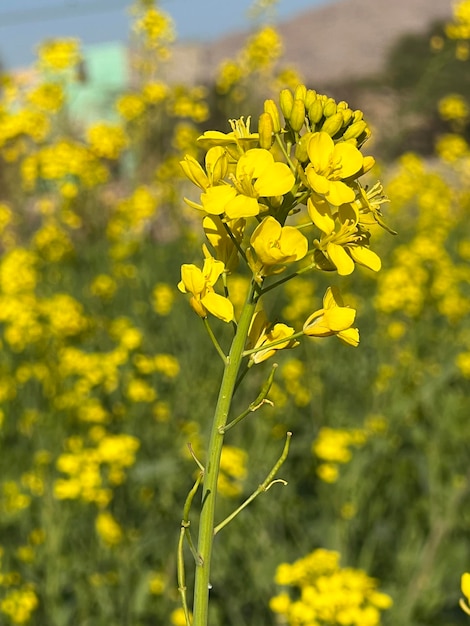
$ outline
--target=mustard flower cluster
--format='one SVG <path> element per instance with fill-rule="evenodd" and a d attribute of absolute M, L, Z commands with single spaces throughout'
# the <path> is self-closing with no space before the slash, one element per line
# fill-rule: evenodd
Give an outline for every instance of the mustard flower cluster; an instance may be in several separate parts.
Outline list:
<path fill-rule="evenodd" d="M 362 570 L 341 567 L 339 553 L 322 549 L 318 549 L 292 564 L 284 563 L 278 566 L 275 581 L 278 585 L 296 588 L 298 598 L 294 600 L 286 590 L 270 600 L 270 608 L 286 623 L 292 626 L 334 626 L 338 624 L 346 626 L 376 626 L 380 624 L 382 611 L 391 607 L 392 603 L 391 597 L 377 589 L 377 581 L 371 578 Z"/>
<path fill-rule="evenodd" d="M 343 276 L 351 274 L 358 263 L 377 272 L 381 266 L 380 257 L 370 249 L 371 232 L 376 225 L 390 230 L 383 222 L 381 207 L 386 200 L 380 183 L 366 187 L 358 180 L 374 166 L 373 157 L 363 155 L 360 149 L 371 133 L 361 111 L 352 111 L 345 102 L 337 102 L 300 84 L 293 93 L 288 88 L 281 91 L 279 108 L 273 100 L 266 100 L 256 133 L 251 129 L 250 118 L 230 121 L 232 132 L 207 131 L 196 141 L 206 152 L 203 166 L 190 154 L 180 163 L 184 173 L 200 190 L 199 200 L 185 198 L 188 205 L 202 213 L 202 224 L 209 245 L 203 245 L 204 259 L 202 267 L 192 264 L 182 265 L 179 291 L 189 294 L 191 307 L 202 318 L 212 315 L 226 322 L 235 320 L 235 310 L 231 300 L 229 276 L 242 259 L 259 287 L 291 267 L 297 268 L 296 273 L 312 270 L 336 272 Z M 355 346 L 359 343 L 358 330 L 354 327 L 355 310 L 345 305 L 336 286 L 326 289 L 322 307 L 308 316 L 303 325 L 303 334 L 312 337 L 336 336 L 347 344 Z M 254 363 L 262 362 L 282 348 L 295 346 L 294 329 L 284 324 L 272 324 L 260 309 L 254 318 L 249 336 L 249 345 Z M 217 286 L 223 282 L 223 293 L 218 293 Z"/>

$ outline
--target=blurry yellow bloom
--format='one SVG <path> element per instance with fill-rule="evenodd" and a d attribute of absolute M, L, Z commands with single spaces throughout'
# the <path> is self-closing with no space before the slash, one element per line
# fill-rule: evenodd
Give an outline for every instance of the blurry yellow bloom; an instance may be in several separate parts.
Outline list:
<path fill-rule="evenodd" d="M 113 125 L 103 122 L 98 122 L 91 126 L 87 130 L 87 139 L 91 150 L 99 157 L 107 159 L 117 159 L 128 144 L 128 139 L 122 127 L 117 125 Z"/>
<path fill-rule="evenodd" d="M 246 451 L 240 448 L 233 446 L 224 445 L 222 451 L 220 466 L 221 471 L 218 482 L 218 492 L 225 497 L 235 497 L 242 492 L 243 481 L 245 480 L 247 473 L 246 465 L 248 457 Z"/>
<path fill-rule="evenodd" d="M 344 305 L 339 290 L 335 287 L 329 287 L 327 290 L 323 299 L 323 308 L 312 314 L 305 322 L 303 327 L 303 331 L 307 336 L 318 337 L 323 337 L 335 335 L 344 342 L 355 347 L 359 344 L 359 333 L 357 329 L 352 327 L 356 314 L 356 310 Z"/>
<path fill-rule="evenodd" d="M 60 84 L 51 82 L 47 83 L 44 83 L 40 85 L 33 90 L 29 92 L 27 98 L 31 104 L 46 112 L 55 113 L 61 109 L 65 100 L 65 95 L 63 89 Z"/>
<path fill-rule="evenodd" d="M 450 94 L 442 98 L 438 103 L 438 110 L 442 119 L 447 121 L 458 120 L 464 120 L 468 118 L 469 114 L 469 107 L 464 97 L 458 94 Z"/>
<path fill-rule="evenodd" d="M 332 138 L 326 132 L 318 132 L 313 134 L 308 143 L 308 154 L 310 162 L 306 169 L 306 175 L 309 183 L 313 190 L 333 205 L 336 206 L 353 201 L 355 197 L 355 191 L 343 181 L 360 175 L 364 163 L 363 154 L 352 144 L 344 142 L 335 144 Z"/>
<path fill-rule="evenodd" d="M 100 297 L 104 299 L 109 299 L 113 297 L 116 291 L 117 287 L 116 281 L 110 276 L 106 274 L 100 274 L 95 277 L 90 286 L 90 290 L 93 295 Z"/>
<path fill-rule="evenodd" d="M 141 16 L 134 22 L 134 31 L 144 36 L 144 43 L 146 47 L 150 49 L 155 48 L 160 48 L 163 44 L 172 42 L 175 36 L 174 31 L 173 22 L 170 16 L 166 13 L 150 5 Z"/>
<path fill-rule="evenodd" d="M 330 483 L 334 483 L 338 481 L 339 473 L 338 466 L 334 464 L 330 463 L 322 463 L 317 467 L 316 472 L 318 476 L 323 482 Z"/>
<path fill-rule="evenodd" d="M 142 115 L 145 110 L 145 104 L 140 95 L 134 94 L 127 94 L 122 96 L 117 100 L 116 105 L 117 110 L 120 115 L 127 121 L 131 121 Z"/>
<path fill-rule="evenodd" d="M 39 605 L 39 601 L 32 585 L 26 585 L 20 588 L 7 591 L 0 603 L 0 611 L 9 617 L 14 624 L 25 624 L 31 619 L 31 615 Z"/>
<path fill-rule="evenodd" d="M 126 395 L 132 402 L 153 402 L 156 398 L 156 392 L 145 380 L 139 379 L 133 379 L 127 384 Z"/>
<path fill-rule="evenodd" d="M 186 626 L 186 620 L 184 611 L 182 608 L 178 608 L 171 612 L 170 619 L 172 626 Z"/>
<path fill-rule="evenodd" d="M 44 42 L 38 47 L 38 59 L 41 69 L 49 71 L 62 71 L 72 68 L 77 65 L 81 58 L 78 40 L 72 39 L 52 39 Z"/>
<path fill-rule="evenodd" d="M 463 596 L 464 594 L 465 599 L 460 598 L 459 604 L 463 611 L 470 615 L 470 608 L 469 604 L 470 598 L 470 573 L 464 573 L 461 577 L 461 589 Z"/>
<path fill-rule="evenodd" d="M 306 238 L 296 227 L 288 226 L 282 226 L 273 216 L 268 216 L 258 225 L 252 234 L 250 239 L 250 243 L 257 256 L 255 256 L 249 251 L 248 258 L 251 269 L 257 277 L 267 276 L 272 273 L 277 273 L 283 269 L 282 264 L 294 262 L 303 259 L 307 253 L 308 249 L 308 242 Z"/>
<path fill-rule="evenodd" d="M 154 288 L 152 294 L 152 303 L 153 309 L 158 315 L 163 316 L 169 315 L 172 309 L 175 297 L 174 289 L 166 283 L 157 283 Z"/>
<path fill-rule="evenodd" d="M 103 511 L 98 514 L 95 521 L 96 532 L 106 545 L 113 546 L 120 544 L 123 538 L 123 533 L 121 527 L 109 511 Z"/>
<path fill-rule="evenodd" d="M 159 82 L 147 82 L 143 88 L 142 95 L 146 102 L 150 104 L 157 104 L 165 100 L 168 95 L 169 91 L 169 87 L 165 83 Z"/>
<path fill-rule="evenodd" d="M 183 293 L 191 293 L 190 304 L 194 311 L 201 317 L 207 317 L 208 311 L 212 314 L 226 322 L 232 321 L 234 315 L 233 306 L 229 299 L 223 296 L 216 294 L 213 287 L 225 269 L 224 262 L 216 260 L 212 257 L 205 258 L 202 271 L 193 264 L 183 264 L 181 268 L 181 273 L 182 279 L 178 284 L 178 289 Z"/>

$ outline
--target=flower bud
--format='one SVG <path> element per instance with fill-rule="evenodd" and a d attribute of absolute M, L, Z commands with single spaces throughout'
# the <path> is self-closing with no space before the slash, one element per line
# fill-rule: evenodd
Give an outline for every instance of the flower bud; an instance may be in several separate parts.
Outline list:
<path fill-rule="evenodd" d="M 344 140 L 352 139 L 353 138 L 357 138 L 365 131 L 367 127 L 367 123 L 363 120 L 359 120 L 351 124 L 346 130 L 343 135 Z"/>
<path fill-rule="evenodd" d="M 305 106 L 303 100 L 299 99 L 295 99 L 293 103 L 291 114 L 289 121 L 290 126 L 294 131 L 299 132 L 302 128 L 305 122 Z"/>
<path fill-rule="evenodd" d="M 353 111 L 349 108 L 345 108 L 347 109 L 342 110 L 343 120 L 343 126 L 347 126 L 351 121 L 353 117 Z"/>
<path fill-rule="evenodd" d="M 299 84 L 296 88 L 294 92 L 294 100 L 299 99 L 305 102 L 305 98 L 307 93 L 307 89 L 305 85 L 301 84 Z"/>
<path fill-rule="evenodd" d="M 308 115 L 309 119 L 312 124 L 316 124 L 322 119 L 323 115 L 323 105 L 320 99 L 316 99 L 310 106 L 308 110 Z"/>
<path fill-rule="evenodd" d="M 259 120 L 258 130 L 259 134 L 259 147 L 268 150 L 272 147 L 273 139 L 273 121 L 270 113 L 265 112 L 260 115 Z"/>
<path fill-rule="evenodd" d="M 343 111 L 347 109 L 348 107 L 348 103 L 345 101 L 341 101 L 337 103 L 337 110 L 340 111 L 340 110 Z"/>
<path fill-rule="evenodd" d="M 308 89 L 306 95 L 304 99 L 304 103 L 307 111 L 309 109 L 312 103 L 316 100 L 317 96 L 316 90 Z"/>
<path fill-rule="evenodd" d="M 209 180 L 206 174 L 201 166 L 195 158 L 187 154 L 182 161 L 180 161 L 181 168 L 188 179 L 200 188 L 205 190 L 209 185 Z"/>
<path fill-rule="evenodd" d="M 354 122 L 358 121 L 363 119 L 363 112 L 360 110 L 355 110 L 353 114 Z"/>
<path fill-rule="evenodd" d="M 279 133 L 281 130 L 281 125 L 279 111 L 277 106 L 273 100 L 266 100 L 264 103 L 264 112 L 269 114 L 272 118 L 273 130 L 274 133 Z"/>
<path fill-rule="evenodd" d="M 283 89 L 280 93 L 280 107 L 285 119 L 289 121 L 291 113 L 294 100 L 292 92 L 288 89 Z"/>
<path fill-rule="evenodd" d="M 329 117 L 333 115 L 337 112 L 337 107 L 336 103 L 333 98 L 328 98 L 325 104 L 324 103 L 323 112 L 325 117 Z"/>
<path fill-rule="evenodd" d="M 305 163 L 309 159 L 307 150 L 308 144 L 310 139 L 313 134 L 312 132 L 308 132 L 300 138 L 296 145 L 295 152 L 295 156 L 300 163 Z"/>
<path fill-rule="evenodd" d="M 327 133 L 332 137 L 342 128 L 343 124 L 343 116 L 341 111 L 331 116 L 326 119 L 321 128 L 321 130 Z"/>
<path fill-rule="evenodd" d="M 228 161 L 226 151 L 222 146 L 214 146 L 208 150 L 205 160 L 208 177 L 211 185 L 217 184 L 222 179 L 226 176 L 228 169 Z"/>

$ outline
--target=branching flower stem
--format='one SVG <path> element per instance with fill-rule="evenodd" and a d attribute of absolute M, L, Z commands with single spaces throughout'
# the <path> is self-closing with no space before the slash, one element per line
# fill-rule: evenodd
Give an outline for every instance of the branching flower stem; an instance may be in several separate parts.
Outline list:
<path fill-rule="evenodd" d="M 199 526 L 199 533 L 197 549 L 198 559 L 196 571 L 193 612 L 193 626 L 208 626 L 208 614 L 211 560 L 214 535 L 214 525 L 216 497 L 221 455 L 224 437 L 223 430 L 227 422 L 235 385 L 242 360 L 246 340 L 259 295 L 253 280 L 249 291 L 226 362 L 218 399 L 214 415 L 207 456 L 206 467 L 203 484 L 202 507 Z"/>
<path fill-rule="evenodd" d="M 266 478 L 250 496 L 232 513 L 214 528 L 214 535 L 216 534 L 230 522 L 259 495 L 267 491 L 273 484 L 278 483 L 285 485 L 288 483 L 282 479 L 275 479 L 276 474 L 286 459 L 288 454 L 292 433 L 288 432 L 286 436 L 286 441 L 281 455 Z"/>
<path fill-rule="evenodd" d="M 203 320 L 206 329 L 212 342 L 223 362 L 224 362 L 225 365 L 227 361 L 227 357 L 223 351 L 214 334 L 210 325 L 207 317 L 206 316 Z"/>

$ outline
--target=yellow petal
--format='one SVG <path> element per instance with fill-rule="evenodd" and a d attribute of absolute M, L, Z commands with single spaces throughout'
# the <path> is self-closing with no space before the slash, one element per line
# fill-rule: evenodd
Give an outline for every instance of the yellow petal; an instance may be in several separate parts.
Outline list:
<path fill-rule="evenodd" d="M 381 268 L 381 260 L 379 256 L 374 252 L 368 248 L 364 246 L 349 246 L 348 249 L 351 256 L 355 262 L 367 267 L 372 270 L 378 272 Z"/>
<path fill-rule="evenodd" d="M 315 194 L 313 197 L 309 197 L 307 205 L 309 215 L 315 225 L 323 232 L 328 235 L 335 229 L 335 221 L 332 215 L 329 203 L 323 198 Z"/>
<path fill-rule="evenodd" d="M 235 219 L 251 217 L 258 215 L 260 211 L 260 207 L 256 199 L 241 194 L 237 195 L 226 204 L 225 211 L 226 216 L 230 219 Z"/>
<path fill-rule="evenodd" d="M 268 197 L 283 195 L 289 192 L 292 188 L 295 182 L 295 178 L 288 166 L 286 164 L 277 162 L 271 165 L 261 174 L 255 183 L 254 187 L 259 196 Z"/>
<path fill-rule="evenodd" d="M 464 573 L 461 578 L 461 590 L 464 596 L 468 599 L 470 599 L 470 573 Z"/>
<path fill-rule="evenodd" d="M 307 150 L 310 161 L 317 172 L 322 173 L 329 167 L 334 149 L 334 143 L 331 137 L 325 132 L 315 132 L 312 136 L 308 144 Z"/>
<path fill-rule="evenodd" d="M 206 190 L 206 192 L 201 194 L 201 200 L 204 211 L 213 215 L 219 215 L 223 213 L 228 202 L 236 197 L 237 193 L 234 188 L 228 185 L 221 185 L 219 186 L 211 187 Z"/>
<path fill-rule="evenodd" d="M 332 263 L 336 266 L 338 273 L 343 276 L 351 274 L 354 270 L 354 262 L 342 246 L 334 243 L 328 243 L 326 251 Z"/>
<path fill-rule="evenodd" d="M 350 328 L 340 332 L 336 334 L 338 338 L 345 343 L 354 347 L 357 347 L 359 343 L 359 332 L 357 328 Z"/>
<path fill-rule="evenodd" d="M 326 197 L 329 202 L 335 206 L 340 206 L 340 205 L 353 202 L 355 198 L 355 191 L 350 187 L 341 181 L 329 181 L 329 187 L 327 192 Z"/>
<path fill-rule="evenodd" d="M 279 242 L 281 251 L 283 256 L 282 262 L 286 262 L 289 260 L 300 260 L 306 256 L 308 249 L 308 239 L 295 227 L 287 226 L 282 228 L 281 235 Z"/>
<path fill-rule="evenodd" d="M 358 173 L 363 166 L 364 157 L 360 151 L 356 147 L 351 144 L 343 142 L 335 145 L 333 158 L 336 163 L 339 160 L 341 167 L 341 178 L 348 178 Z"/>
<path fill-rule="evenodd" d="M 328 193 L 330 186 L 330 181 L 326 177 L 322 175 L 317 173 L 313 167 L 308 166 L 306 170 L 306 174 L 308 182 L 312 189 L 319 194 L 324 195 Z"/>
<path fill-rule="evenodd" d="M 336 333 L 340 331 L 343 331 L 351 327 L 355 320 L 356 312 L 354 309 L 346 307 L 334 307 L 327 310 L 324 315 L 325 319 L 324 324 L 328 326 L 330 330 Z"/>
<path fill-rule="evenodd" d="M 210 256 L 204 260 L 204 263 L 202 273 L 204 277 L 206 284 L 213 286 L 217 281 L 220 276 L 224 271 L 225 267 L 223 261 L 217 260 Z"/>
<path fill-rule="evenodd" d="M 234 316 L 234 312 L 233 305 L 229 299 L 211 291 L 207 293 L 201 300 L 201 301 L 204 306 L 211 314 L 225 322 L 229 322 L 233 320 Z"/>
<path fill-rule="evenodd" d="M 202 271 L 196 266 L 192 264 L 183 264 L 181 268 L 181 275 L 182 279 L 178 287 L 182 290 L 180 286 L 181 282 L 185 290 L 195 295 L 200 294 L 205 288 L 205 280 Z"/>

